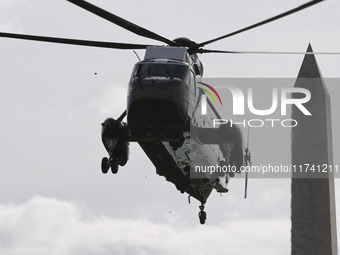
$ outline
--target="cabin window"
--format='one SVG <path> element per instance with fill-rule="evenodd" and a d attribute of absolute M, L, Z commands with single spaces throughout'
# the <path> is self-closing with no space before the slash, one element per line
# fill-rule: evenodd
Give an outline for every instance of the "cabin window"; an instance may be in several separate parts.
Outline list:
<path fill-rule="evenodd" d="M 152 63 L 148 64 L 144 63 L 138 65 L 135 72 L 135 77 L 143 78 L 150 77 L 156 77 L 175 78 L 184 79 L 185 75 L 187 71 L 188 67 L 184 65 L 172 64 L 166 63 L 168 64 Z"/>
<path fill-rule="evenodd" d="M 190 83 L 190 88 L 195 96 L 196 94 L 196 78 L 194 73 L 191 69 L 190 72 L 190 80 L 189 85 Z"/>

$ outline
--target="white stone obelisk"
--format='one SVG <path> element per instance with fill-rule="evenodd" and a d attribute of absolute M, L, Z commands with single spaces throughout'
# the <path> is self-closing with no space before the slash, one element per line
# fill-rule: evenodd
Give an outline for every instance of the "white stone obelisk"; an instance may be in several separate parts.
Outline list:
<path fill-rule="evenodd" d="M 292 129 L 292 164 L 297 166 L 308 164 L 310 169 L 305 173 L 306 167 L 303 167 L 301 173 L 299 170 L 292 174 L 291 192 L 291 220 L 292 224 L 291 233 L 291 255 L 337 255 L 337 240 L 335 206 L 334 175 L 330 172 L 328 167 L 326 173 L 319 173 L 320 169 L 315 168 L 321 165 L 333 165 L 332 138 L 330 97 L 319 69 L 314 55 L 306 53 L 294 87 L 307 88 L 311 93 L 311 100 L 303 105 L 312 113 L 312 116 L 305 116 L 296 106 L 292 110 L 292 119 L 298 120 L 298 125 Z M 310 44 L 306 52 L 312 52 L 312 48 Z M 315 170 L 311 169 L 314 165 Z"/>

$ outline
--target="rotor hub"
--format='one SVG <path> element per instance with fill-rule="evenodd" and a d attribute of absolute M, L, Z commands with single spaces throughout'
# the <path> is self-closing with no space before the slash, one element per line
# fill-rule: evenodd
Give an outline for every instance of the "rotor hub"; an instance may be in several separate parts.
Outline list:
<path fill-rule="evenodd" d="M 176 44 L 177 46 L 182 47 L 186 47 L 190 49 L 188 50 L 196 51 L 198 48 L 198 44 L 194 41 L 188 38 L 184 37 L 180 37 L 178 38 L 177 38 L 173 40 Z"/>

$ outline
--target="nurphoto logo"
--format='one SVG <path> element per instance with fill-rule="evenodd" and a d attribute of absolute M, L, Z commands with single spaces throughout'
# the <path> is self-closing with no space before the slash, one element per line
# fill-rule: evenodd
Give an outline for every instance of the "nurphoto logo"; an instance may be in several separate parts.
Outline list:
<path fill-rule="evenodd" d="M 271 102 L 270 106 L 265 109 L 259 109 L 254 106 L 254 97 L 253 88 L 248 87 L 245 92 L 236 86 L 226 86 L 218 89 L 225 91 L 231 95 L 232 100 L 227 102 L 223 107 L 227 107 L 232 109 L 232 116 L 244 116 L 247 112 L 256 116 L 267 117 L 279 111 L 280 116 L 287 116 L 288 108 L 294 105 L 306 116 L 310 116 L 312 115 L 304 105 L 305 104 L 310 101 L 311 97 L 310 91 L 304 88 L 292 87 L 274 88 L 276 87 L 271 88 L 271 98 L 265 98 L 266 100 Z M 230 125 L 237 124 L 243 126 L 258 127 L 262 127 L 265 123 L 269 123 L 273 128 L 277 122 L 281 122 L 281 126 L 286 127 L 294 127 L 299 123 L 293 119 L 252 119 L 235 122 L 231 119 L 214 119 L 213 122 L 214 127 L 218 125 L 230 123 Z M 217 104 L 215 97 L 219 100 L 221 107 L 222 105 L 222 101 L 220 95 L 213 86 L 201 82 L 197 82 L 202 86 L 199 87 L 204 93 L 201 98 L 201 115 L 207 115 L 207 93 L 210 97 L 216 106 Z M 256 100 L 264 100 L 264 95 L 260 94 Z M 292 97 L 293 94 L 299 96 Z"/>

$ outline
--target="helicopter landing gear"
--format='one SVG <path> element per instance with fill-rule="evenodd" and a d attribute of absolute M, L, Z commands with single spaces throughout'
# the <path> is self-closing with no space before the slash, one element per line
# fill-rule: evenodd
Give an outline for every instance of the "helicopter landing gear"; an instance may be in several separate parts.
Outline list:
<path fill-rule="evenodd" d="M 101 166 L 102 173 L 106 174 L 111 167 L 111 170 L 114 175 L 115 174 L 118 172 L 118 168 L 119 168 L 117 159 L 116 159 L 112 157 L 111 156 L 109 160 L 107 157 L 105 157 L 102 159 Z"/>
<path fill-rule="evenodd" d="M 110 157 L 110 160 L 111 170 L 113 174 L 116 174 L 118 171 L 119 166 L 118 165 L 118 160 L 112 157 Z"/>
<path fill-rule="evenodd" d="M 200 210 L 199 215 L 198 213 L 199 219 L 201 224 L 205 224 L 205 223 L 207 216 L 206 212 L 204 211 L 204 207 L 205 208 L 203 204 L 200 206 L 199 205 Z"/>
<path fill-rule="evenodd" d="M 102 159 L 101 166 L 102 173 L 105 174 L 107 173 L 110 167 L 109 159 L 107 157 L 103 157 Z"/>

